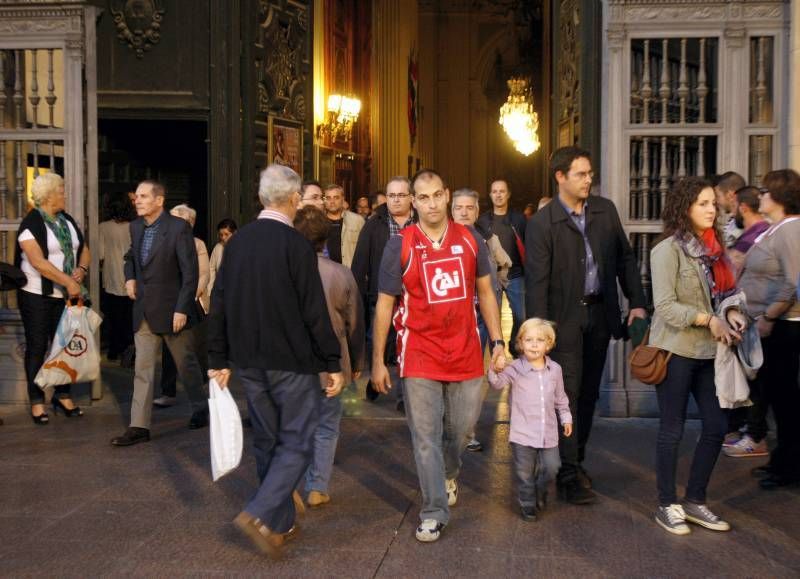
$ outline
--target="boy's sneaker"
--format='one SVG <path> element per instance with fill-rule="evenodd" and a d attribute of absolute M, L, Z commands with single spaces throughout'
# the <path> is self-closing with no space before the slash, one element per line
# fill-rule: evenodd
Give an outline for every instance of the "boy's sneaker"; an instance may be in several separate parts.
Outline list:
<path fill-rule="evenodd" d="M 730 525 L 715 514 L 704 504 L 697 504 L 686 501 L 682 504 L 686 520 L 712 530 L 719 531 L 730 531 Z"/>
<path fill-rule="evenodd" d="M 458 496 L 458 485 L 456 479 L 446 479 L 446 490 L 448 498 L 448 506 L 452 506 L 456 505 Z"/>
<path fill-rule="evenodd" d="M 445 525 L 433 519 L 424 519 L 416 530 L 415 536 L 418 541 L 423 542 L 433 542 L 439 539 L 441 532 Z"/>
<path fill-rule="evenodd" d="M 738 431 L 734 431 L 729 433 L 725 435 L 723 443 L 723 447 L 727 447 L 732 446 L 736 444 L 741 440 L 743 436 L 742 432 Z"/>
<path fill-rule="evenodd" d="M 749 435 L 744 435 L 736 444 L 722 447 L 726 456 L 733 457 L 761 457 L 770 455 L 768 449 L 765 439 L 759 442 L 755 442 Z"/>
<path fill-rule="evenodd" d="M 672 504 L 668 506 L 659 506 L 656 512 L 655 517 L 656 522 L 668 532 L 678 535 L 685 535 L 690 534 L 691 530 L 686 523 L 686 515 L 683 508 L 680 504 Z"/>

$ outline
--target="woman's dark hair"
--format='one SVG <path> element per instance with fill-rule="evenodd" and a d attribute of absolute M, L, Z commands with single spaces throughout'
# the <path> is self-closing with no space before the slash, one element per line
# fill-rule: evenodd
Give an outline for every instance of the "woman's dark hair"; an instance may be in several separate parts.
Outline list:
<path fill-rule="evenodd" d="M 315 206 L 307 205 L 297 211 L 296 215 L 293 222 L 295 229 L 311 242 L 316 252 L 322 251 L 328 238 L 330 226 L 329 220 L 323 212 Z"/>
<path fill-rule="evenodd" d="M 233 219 L 229 218 L 225 218 L 220 221 L 217 225 L 217 231 L 224 229 L 226 229 L 233 233 L 237 231 L 237 224 Z"/>
<path fill-rule="evenodd" d="M 712 182 L 704 177 L 687 177 L 679 180 L 666 197 L 661 216 L 664 226 L 664 233 L 660 239 L 664 239 L 676 234 L 683 235 L 687 234 L 696 235 L 689 216 L 689 211 L 692 205 L 696 202 L 701 191 L 707 188 L 713 189 Z M 718 240 L 724 246 L 721 232 L 719 226 L 714 225 L 715 233 Z"/>
<path fill-rule="evenodd" d="M 120 222 L 131 221 L 135 218 L 134 208 L 128 196 L 127 192 L 118 192 L 111 195 L 107 207 L 108 215 L 108 219 Z"/>
<path fill-rule="evenodd" d="M 796 215 L 800 214 L 800 175 L 792 169 L 785 169 L 772 171 L 766 174 L 763 180 L 763 187 L 768 190 L 772 200 L 783 207 L 785 214 L 790 215 Z"/>

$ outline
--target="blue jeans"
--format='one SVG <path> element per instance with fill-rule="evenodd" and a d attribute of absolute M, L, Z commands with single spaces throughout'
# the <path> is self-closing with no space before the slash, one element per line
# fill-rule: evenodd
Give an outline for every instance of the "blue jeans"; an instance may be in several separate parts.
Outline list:
<path fill-rule="evenodd" d="M 548 483 L 555 478 L 561 464 L 558 447 L 539 449 L 512 442 L 513 468 L 518 488 L 519 506 L 528 507 L 535 506 L 538 499 L 546 490 Z"/>
<path fill-rule="evenodd" d="M 468 435 L 473 429 L 479 413 L 482 399 L 482 377 L 460 382 L 443 382 L 411 377 L 405 379 L 406 390 L 405 397 L 407 419 L 411 435 L 415 459 L 422 495 L 421 520 L 430 519 L 446 524 L 449 519 L 449 509 L 445 482 L 458 476 L 461 464 L 461 455 L 466 445 Z"/>
<path fill-rule="evenodd" d="M 332 473 L 335 454 L 340 432 L 340 424 L 343 409 L 340 396 L 330 397 L 323 397 L 320 407 L 319 422 L 314 434 L 314 445 L 312 461 L 306 474 L 305 491 L 316 491 L 327 494 Z"/>
<path fill-rule="evenodd" d="M 509 349 L 512 354 L 516 354 L 516 340 L 517 334 L 521 325 L 525 320 L 525 279 L 523 275 L 509 280 L 507 285 L 504 289 L 512 314 L 512 329 L 509 341 Z"/>
<path fill-rule="evenodd" d="M 660 416 L 660 424 L 657 440 L 657 451 L 656 470 L 659 501 L 661 507 L 677 503 L 676 474 L 680 442 L 683 434 L 690 392 L 698 405 L 703 429 L 696 446 L 685 494 L 686 501 L 702 504 L 706 503 L 706 490 L 727 430 L 727 417 L 718 402 L 714 380 L 714 359 L 703 360 L 688 358 L 673 354 L 668 364 L 666 379 L 656 387 Z"/>
<path fill-rule="evenodd" d="M 318 375 L 248 368 L 237 371 L 247 398 L 249 414 L 253 427 L 253 445 L 260 486 L 244 510 L 249 514 L 260 519 L 270 529 L 279 533 L 285 533 L 293 526 L 296 514 L 292 494 L 307 469 L 313 453 L 313 439 L 317 424 L 322 393 Z"/>

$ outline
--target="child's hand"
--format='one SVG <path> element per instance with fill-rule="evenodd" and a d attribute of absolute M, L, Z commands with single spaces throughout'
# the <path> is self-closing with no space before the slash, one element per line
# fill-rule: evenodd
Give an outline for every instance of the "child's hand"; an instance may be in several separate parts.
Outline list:
<path fill-rule="evenodd" d="M 566 437 L 570 437 L 572 433 L 573 427 L 572 423 L 568 423 L 563 425 L 564 436 Z"/>

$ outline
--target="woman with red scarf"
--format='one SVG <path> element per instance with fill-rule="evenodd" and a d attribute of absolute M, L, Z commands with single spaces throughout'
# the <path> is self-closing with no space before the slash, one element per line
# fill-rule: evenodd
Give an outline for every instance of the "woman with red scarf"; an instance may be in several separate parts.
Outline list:
<path fill-rule="evenodd" d="M 736 309 L 728 310 L 724 318 L 715 314 L 721 302 L 736 292 L 735 277 L 725 256 L 721 233 L 716 227 L 717 212 L 712 184 L 705 179 L 693 177 L 680 180 L 666 198 L 662 213 L 665 230 L 662 239 L 651 251 L 651 264 L 654 311 L 649 344 L 672 353 L 664 381 L 656 387 L 660 416 L 656 468 L 659 504 L 655 517 L 658 524 L 672 534 L 690 534 L 689 522 L 717 531 L 727 531 L 731 526 L 712 512 L 706 504 L 706 490 L 727 429 L 727 416 L 720 406 L 714 382 L 714 361 L 718 340 L 730 345 L 739 341 L 746 324 L 746 317 Z M 701 416 L 702 431 L 696 447 L 683 501 L 678 501 L 675 481 L 680 442 L 682 438 L 690 393 L 694 397 Z"/>

